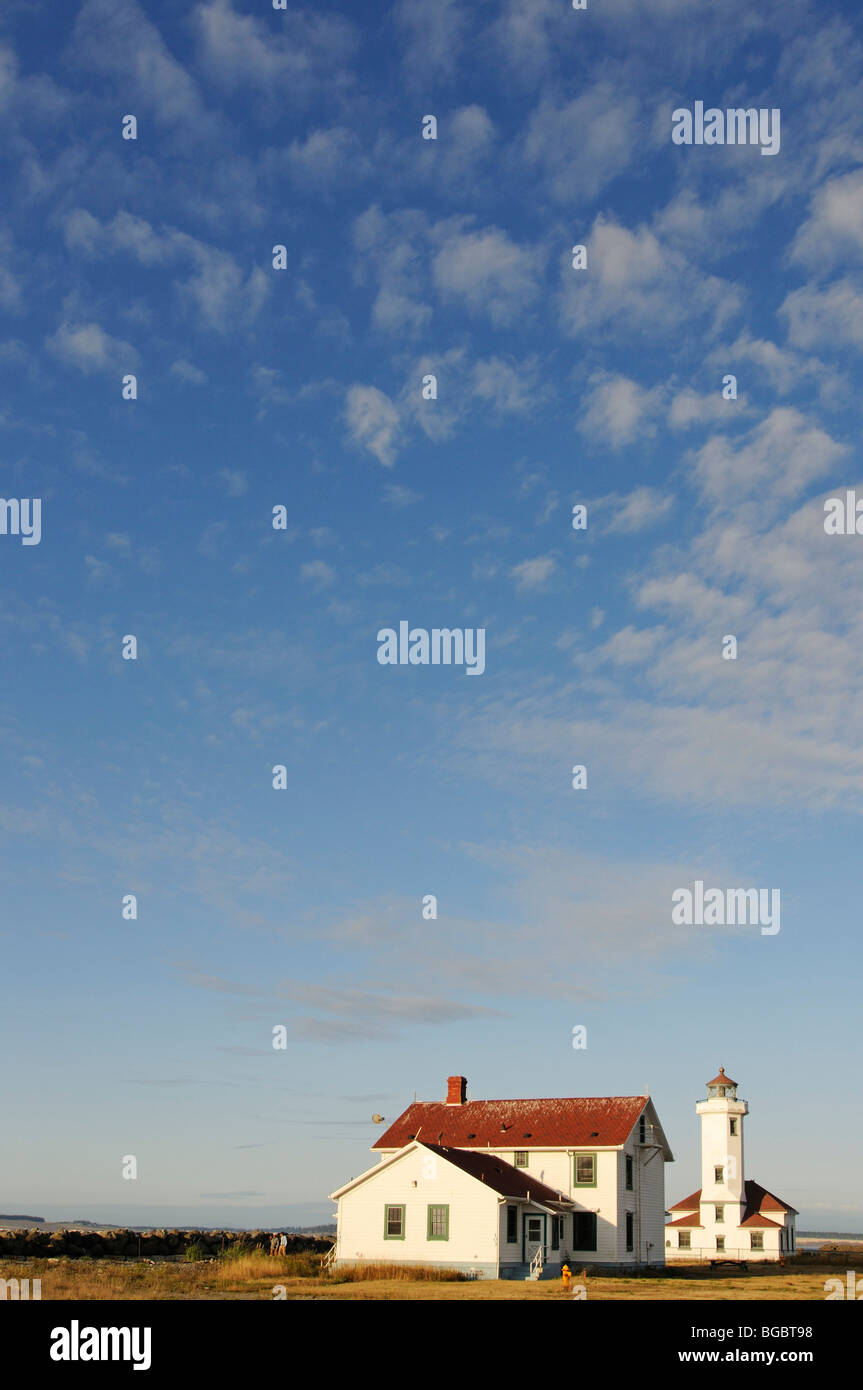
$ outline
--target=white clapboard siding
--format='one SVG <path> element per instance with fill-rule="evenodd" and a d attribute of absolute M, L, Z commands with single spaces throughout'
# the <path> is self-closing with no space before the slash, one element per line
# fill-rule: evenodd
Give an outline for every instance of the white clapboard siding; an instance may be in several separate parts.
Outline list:
<path fill-rule="evenodd" d="M 411 1149 L 341 1197 L 337 1259 L 440 1264 L 488 1263 L 498 1261 L 498 1193 L 420 1146 Z M 448 1241 L 427 1239 L 427 1212 L 429 1204 L 450 1205 Z M 405 1239 L 384 1239 L 385 1206 L 391 1204 L 405 1206 Z"/>

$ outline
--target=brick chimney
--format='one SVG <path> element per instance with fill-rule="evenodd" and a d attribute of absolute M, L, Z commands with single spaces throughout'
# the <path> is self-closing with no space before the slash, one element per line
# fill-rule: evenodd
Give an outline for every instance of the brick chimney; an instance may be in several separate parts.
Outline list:
<path fill-rule="evenodd" d="M 446 1103 L 449 1105 L 462 1105 L 466 1103 L 466 1095 L 467 1079 L 462 1076 L 451 1076 L 447 1078 L 448 1086 L 447 1098 Z"/>

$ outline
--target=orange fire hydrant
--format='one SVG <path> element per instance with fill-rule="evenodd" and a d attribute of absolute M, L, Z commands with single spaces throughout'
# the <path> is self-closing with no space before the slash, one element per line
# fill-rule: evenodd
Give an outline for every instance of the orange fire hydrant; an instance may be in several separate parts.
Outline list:
<path fill-rule="evenodd" d="M 568 1265 L 564 1264 L 562 1268 L 562 1287 L 564 1291 L 569 1291 L 572 1283 L 572 1275 Z"/>

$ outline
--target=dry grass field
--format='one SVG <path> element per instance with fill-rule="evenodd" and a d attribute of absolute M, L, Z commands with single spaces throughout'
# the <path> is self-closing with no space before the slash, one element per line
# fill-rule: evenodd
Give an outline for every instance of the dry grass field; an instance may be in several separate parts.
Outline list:
<path fill-rule="evenodd" d="M 536 1282 L 446 1279 L 438 1272 L 373 1267 L 323 1274 L 315 1256 L 299 1256 L 282 1259 L 258 1253 L 192 1262 L 57 1258 L 52 1260 L 4 1260 L 0 1278 L 40 1278 L 42 1300 L 273 1300 L 275 1286 L 284 1286 L 286 1300 L 557 1300 L 573 1298 L 556 1279 Z M 742 1270 L 669 1271 L 649 1276 L 582 1276 L 573 1270 L 574 1282 L 585 1284 L 588 1299 L 701 1301 L 752 1299 L 760 1301 L 823 1300 L 825 1279 L 855 1267 L 863 1280 L 863 1251 L 850 1251 L 799 1263 Z"/>

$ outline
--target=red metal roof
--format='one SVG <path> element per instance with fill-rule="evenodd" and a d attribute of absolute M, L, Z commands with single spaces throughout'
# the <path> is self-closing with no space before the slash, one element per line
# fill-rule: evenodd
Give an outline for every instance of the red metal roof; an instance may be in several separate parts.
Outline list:
<path fill-rule="evenodd" d="M 740 1223 L 741 1227 L 772 1228 L 781 1228 L 779 1223 L 771 1220 L 757 1212 L 746 1218 Z"/>
<path fill-rule="evenodd" d="M 758 1224 L 753 1218 L 762 1216 L 766 1212 L 798 1214 L 794 1208 L 781 1202 L 778 1198 L 753 1180 L 745 1180 L 744 1191 L 745 1208 L 741 1225 Z M 687 1212 L 700 1210 L 702 1189 L 668 1208 L 669 1212 L 680 1211 Z M 767 1225 L 774 1225 L 778 1223 L 768 1221 Z M 680 1223 L 669 1221 L 668 1225 Z"/>
<path fill-rule="evenodd" d="M 669 1211 L 696 1211 L 699 1209 L 701 1196 L 701 1188 L 688 1197 L 676 1203 L 668 1208 Z"/>
<path fill-rule="evenodd" d="M 771 1212 L 798 1214 L 794 1208 L 785 1204 L 773 1194 L 752 1180 L 746 1180 L 745 1189 L 746 1207 L 744 1215 L 745 1220 L 756 1213 Z"/>
<path fill-rule="evenodd" d="M 568 1209 L 575 1205 L 566 1195 L 547 1186 L 525 1172 L 486 1152 L 466 1151 L 419 1141 L 421 1146 L 437 1154 L 471 1176 L 483 1182 L 504 1197 L 535 1200 L 541 1204 L 563 1205 Z"/>
<path fill-rule="evenodd" d="M 700 1228 L 701 1224 L 698 1213 L 693 1214 L 670 1222 L 665 1223 L 667 1227 L 696 1227 Z"/>
<path fill-rule="evenodd" d="M 401 1148 L 416 1137 L 422 1142 L 466 1149 L 492 1148 L 526 1150 L 549 1147 L 603 1148 L 620 1146 L 626 1141 L 648 1100 L 644 1095 L 623 1097 L 522 1099 L 472 1101 L 452 1106 L 442 1102 L 413 1102 L 373 1146 L 373 1150 Z"/>
<path fill-rule="evenodd" d="M 738 1083 L 725 1075 L 723 1067 L 720 1067 L 719 1074 L 706 1084 L 709 1086 L 716 1085 L 725 1085 L 736 1086 Z"/>

